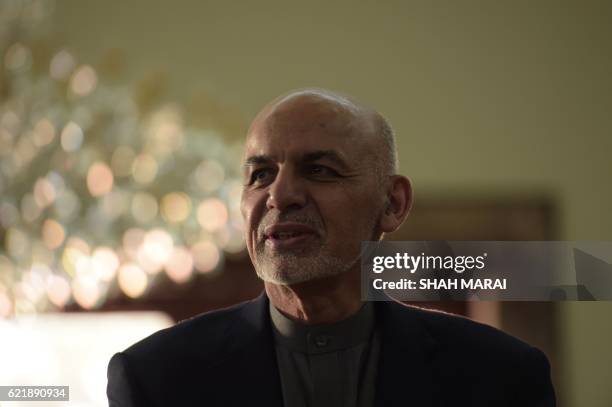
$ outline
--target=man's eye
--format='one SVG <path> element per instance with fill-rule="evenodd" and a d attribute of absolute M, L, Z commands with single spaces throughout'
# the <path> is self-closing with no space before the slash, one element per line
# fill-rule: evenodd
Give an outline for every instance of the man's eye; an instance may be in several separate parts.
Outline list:
<path fill-rule="evenodd" d="M 309 175 L 320 176 L 331 176 L 338 175 L 337 172 L 330 168 L 322 165 L 309 165 L 307 168 L 307 172 Z"/>
<path fill-rule="evenodd" d="M 253 184 L 253 183 L 257 183 L 264 182 L 266 178 L 270 174 L 270 170 L 268 169 L 258 169 L 260 170 L 255 170 L 251 175 L 250 183 Z"/>

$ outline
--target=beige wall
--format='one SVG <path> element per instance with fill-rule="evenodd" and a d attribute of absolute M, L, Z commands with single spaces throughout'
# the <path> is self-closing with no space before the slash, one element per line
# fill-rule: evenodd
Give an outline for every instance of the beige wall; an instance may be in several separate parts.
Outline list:
<path fill-rule="evenodd" d="M 403 172 L 411 176 L 417 189 L 450 189 L 468 195 L 473 191 L 545 192 L 559 201 L 560 239 L 612 240 L 612 191 L 610 179 L 612 172 L 612 3 L 587 1 L 438 1 L 343 4 L 328 1 L 290 2 L 238 2 L 176 1 L 85 2 L 76 0 L 57 3 L 56 24 L 61 44 L 68 45 L 83 61 L 96 63 L 106 48 L 119 48 L 125 52 L 126 69 L 123 81 L 139 80 L 147 71 L 167 72 L 169 97 L 185 102 L 195 90 L 206 91 L 216 99 L 236 107 L 248 120 L 264 102 L 289 89 L 307 86 L 321 86 L 343 91 L 369 102 L 389 117 L 397 133 Z M 562 304 L 560 339 L 565 371 L 560 391 L 567 406 L 612 406 L 612 303 Z"/>

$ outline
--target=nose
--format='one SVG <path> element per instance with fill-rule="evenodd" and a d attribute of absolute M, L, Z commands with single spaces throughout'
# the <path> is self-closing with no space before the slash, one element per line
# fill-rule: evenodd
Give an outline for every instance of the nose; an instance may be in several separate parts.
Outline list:
<path fill-rule="evenodd" d="M 276 209 L 282 212 L 291 209 L 298 209 L 304 207 L 307 201 L 307 195 L 304 184 L 291 168 L 281 168 L 278 172 L 274 180 L 270 185 L 268 191 L 268 198 L 266 203 L 267 209 Z"/>

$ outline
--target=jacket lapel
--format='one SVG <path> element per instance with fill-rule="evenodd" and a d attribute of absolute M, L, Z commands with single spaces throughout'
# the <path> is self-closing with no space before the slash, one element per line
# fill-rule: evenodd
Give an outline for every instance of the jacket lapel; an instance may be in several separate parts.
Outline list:
<path fill-rule="evenodd" d="M 429 407 L 434 405 L 435 388 L 432 368 L 435 342 L 411 308 L 391 300 L 377 303 L 377 317 L 380 322 L 381 336 L 381 348 L 376 393 L 376 406 L 382 407 L 407 406 Z"/>
<path fill-rule="evenodd" d="M 253 405 L 254 401 L 259 405 L 275 407 L 283 407 L 282 393 L 278 368 L 268 309 L 268 299 L 264 293 L 257 298 L 244 306 L 241 313 L 241 317 L 230 329 L 227 340 L 238 342 L 237 351 L 223 363 L 223 368 L 228 370 L 227 374 L 232 375 L 237 379 L 233 391 L 228 396 L 226 405 Z"/>

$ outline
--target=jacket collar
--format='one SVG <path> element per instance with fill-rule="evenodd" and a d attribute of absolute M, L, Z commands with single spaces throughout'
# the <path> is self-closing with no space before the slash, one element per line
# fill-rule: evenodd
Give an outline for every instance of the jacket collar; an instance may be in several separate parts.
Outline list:
<path fill-rule="evenodd" d="M 267 310 L 268 302 L 267 296 L 263 292 L 259 297 L 244 304 L 239 311 L 239 318 L 235 320 L 226 335 L 227 342 L 231 343 L 232 352 L 225 359 L 220 368 L 225 369 L 227 377 L 236 377 L 237 380 L 235 390 L 227 394 L 226 405 L 250 405 L 254 404 L 273 407 L 283 407 L 281 384 L 269 314 Z"/>
<path fill-rule="evenodd" d="M 419 315 L 421 311 L 394 301 L 390 298 L 386 301 L 376 301 L 375 306 L 376 318 L 381 336 L 381 347 L 376 386 L 376 406 L 390 407 L 404 405 L 409 401 L 411 405 L 430 406 L 434 404 L 434 394 L 432 365 L 436 344 Z M 236 368 L 241 369 L 245 379 L 241 384 L 245 394 L 257 395 L 261 405 L 282 407 L 282 393 L 270 318 L 268 310 L 269 300 L 264 292 L 241 309 L 241 323 L 231 330 L 232 339 L 240 341 L 242 350 L 242 356 L 247 362 Z"/>

